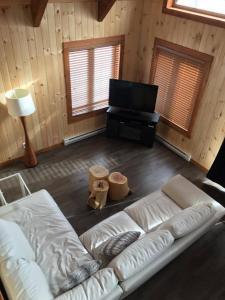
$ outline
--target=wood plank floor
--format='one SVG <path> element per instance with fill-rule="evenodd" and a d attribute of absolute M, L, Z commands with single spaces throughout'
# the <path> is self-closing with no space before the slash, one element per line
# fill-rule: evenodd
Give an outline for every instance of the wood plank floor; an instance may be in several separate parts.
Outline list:
<path fill-rule="evenodd" d="M 54 198 L 78 234 L 82 234 L 86 230 L 105 218 L 121 210 L 128 205 L 146 195 L 158 189 L 174 175 L 180 173 L 225 205 L 225 194 L 202 184 L 205 175 L 197 168 L 176 155 L 156 141 L 154 148 L 150 149 L 138 144 L 127 141 L 108 139 L 103 135 L 98 136 L 66 147 L 60 148 L 50 152 L 39 155 L 39 165 L 33 170 L 24 169 L 23 163 L 16 163 L 9 167 L 0 169 L 0 177 L 19 171 L 25 178 L 31 191 L 33 192 L 43 188 L 47 189 Z M 127 298 L 128 300 L 141 299 L 162 300 L 166 299 L 171 300 L 208 300 L 225 299 L 225 286 L 224 282 L 225 268 L 225 226 L 222 224 L 215 227 L 202 238 L 166 267 Z M 95 163 L 102 163 L 112 171 L 121 171 L 128 177 L 132 195 L 122 202 L 118 203 L 110 203 L 101 211 L 92 210 L 86 206 L 88 194 L 87 190 L 88 184 L 87 172 L 89 166 Z M 9 198 L 16 197 L 16 191 L 6 187 L 6 193 Z"/>

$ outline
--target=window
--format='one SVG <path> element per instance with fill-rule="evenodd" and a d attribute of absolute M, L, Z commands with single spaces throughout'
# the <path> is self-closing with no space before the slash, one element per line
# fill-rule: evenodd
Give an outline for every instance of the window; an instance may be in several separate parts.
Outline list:
<path fill-rule="evenodd" d="M 210 15 L 215 14 L 224 14 L 225 16 L 225 0 L 181 0 L 176 0 L 174 1 L 175 7 L 185 8 L 183 7 L 185 7 L 188 9 L 192 9 L 196 11 L 207 13 Z"/>
<path fill-rule="evenodd" d="M 159 87 L 158 95 L 156 105 L 156 109 L 161 115 L 162 120 L 180 131 L 185 135 L 190 136 L 194 120 L 197 110 L 200 98 L 208 76 L 213 57 L 209 55 L 159 39 L 156 39 L 155 42 L 152 63 L 150 78 L 150 83 L 158 85 Z"/>
<path fill-rule="evenodd" d="M 163 12 L 182 17 L 191 19 L 209 24 L 218 26 L 225 27 L 225 0 L 164 0 L 163 8 Z"/>
<path fill-rule="evenodd" d="M 66 81 L 67 99 L 68 121 L 71 122 L 79 116 L 80 117 L 95 112 L 100 111 L 108 106 L 109 88 L 109 78 L 119 79 L 122 71 L 122 62 L 124 43 L 124 36 L 118 36 L 116 37 L 104 38 L 80 41 L 64 43 L 64 61 Z"/>

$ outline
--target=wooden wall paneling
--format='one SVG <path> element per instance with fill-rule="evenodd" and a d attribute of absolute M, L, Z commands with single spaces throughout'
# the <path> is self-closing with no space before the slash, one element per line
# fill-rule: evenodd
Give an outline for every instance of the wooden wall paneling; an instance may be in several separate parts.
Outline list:
<path fill-rule="evenodd" d="M 6 161 L 7 160 L 11 159 L 14 155 L 15 147 L 17 151 L 17 147 L 18 146 L 14 145 L 15 137 L 13 129 L 12 123 L 8 114 L 6 104 L 5 95 L 4 97 L 5 91 L 11 90 L 11 83 L 10 81 L 8 68 L 6 63 L 6 59 L 3 44 L 3 39 L 1 39 L 1 30 L 0 32 L 0 54 L 1 52 L 0 59 L 0 113 L 0 130 L 1 134 L 0 136 L 1 140 L 0 145 L 0 152 L 3 158 L 2 159 Z M 8 144 L 8 147 L 4 146 Z"/>
<path fill-rule="evenodd" d="M 62 30 L 63 42 L 71 40 L 70 38 L 69 25 L 69 4 L 61 4 L 62 20 Z"/>
<path fill-rule="evenodd" d="M 117 8 L 116 4 L 117 0 L 113 6 L 110 11 L 109 26 L 109 35 L 111 36 L 116 34 L 116 29 L 115 25 L 116 19 Z"/>
<path fill-rule="evenodd" d="M 69 15 L 68 18 L 69 28 L 69 32 L 70 40 L 76 40 L 76 35 L 75 24 L 75 20 L 74 16 L 75 12 L 75 3 L 70 3 L 68 6 L 69 12 L 68 10 Z"/>
<path fill-rule="evenodd" d="M 75 4 L 75 11 L 74 9 L 75 17 L 75 24 L 76 38 L 77 40 L 81 40 L 82 38 L 82 24 L 81 11 L 81 7 L 80 7 L 81 5 L 79 1 L 76 1 Z M 97 5 L 96 8 L 97 10 Z"/>
<path fill-rule="evenodd" d="M 94 38 L 94 22 L 96 17 L 95 13 L 95 9 L 96 5 L 93 1 L 88 3 L 88 10 L 90 14 L 90 17 L 88 19 L 88 37 L 90 38 Z"/>
<path fill-rule="evenodd" d="M 214 59 L 208 82 L 205 89 L 194 126 L 192 135 L 190 139 L 185 137 L 181 134 L 164 124 L 159 124 L 158 131 L 159 134 L 177 147 L 191 155 L 193 159 L 206 168 L 210 167 L 222 141 L 224 136 L 225 110 L 224 99 L 225 89 L 225 63 L 225 42 L 223 37 L 225 33 L 224 29 L 197 22 L 176 17 L 162 14 L 161 10 L 162 6 L 162 1 L 154 0 L 150 1 L 144 0 L 142 32 L 139 49 L 139 68 L 137 77 L 143 82 L 147 82 L 149 76 L 150 68 L 148 65 L 152 55 L 152 48 L 155 37 L 161 38 L 190 48 L 213 55 Z"/>
<path fill-rule="evenodd" d="M 42 38 L 41 29 L 39 28 L 34 28 L 35 43 L 36 47 L 37 55 L 37 67 L 38 77 L 34 79 L 39 101 L 38 102 L 38 110 L 40 118 L 40 127 L 42 128 L 42 132 L 44 132 L 44 134 L 42 134 L 42 148 L 47 148 L 48 146 L 49 148 L 52 143 L 51 137 L 52 135 L 52 129 L 51 124 L 48 124 L 48 117 L 50 113 L 49 109 L 48 100 L 48 87 L 46 74 L 45 70 L 45 66 L 44 51 Z"/>
<path fill-rule="evenodd" d="M 3 50 L 6 61 L 3 63 L 6 63 L 9 71 L 10 77 L 11 86 L 19 87 L 20 83 L 18 73 L 16 62 L 16 59 L 13 50 L 13 44 L 14 34 L 10 35 L 10 29 L 12 29 L 14 23 L 11 24 L 11 28 L 10 28 L 8 23 L 9 17 L 9 9 L 2 9 L 0 19 L 2 37 L 3 41 Z M 20 144 L 18 138 L 19 136 L 20 138 L 22 129 L 19 123 L 17 118 L 12 117 L 7 114 L 6 118 L 8 123 L 9 129 L 10 145 L 11 148 L 13 149 L 11 153 L 14 157 L 14 153 L 21 153 L 22 151 L 21 142 Z"/>
<path fill-rule="evenodd" d="M 141 23 L 143 6 L 143 1 L 138 3 L 134 1 L 133 1 L 132 5 L 129 5 L 130 14 L 128 27 L 127 42 L 128 51 L 127 60 L 127 66 L 128 68 L 126 73 L 127 75 L 127 79 L 130 80 L 136 80 L 136 76 L 138 69 L 138 48 L 140 37 L 140 30 L 139 28 Z M 133 74 L 135 74 L 135 77 L 133 77 Z"/>
<path fill-rule="evenodd" d="M 2 121 L 1 123 L 0 121 L 0 151 L 4 152 L 2 154 L 4 160 L 7 161 L 10 156 L 9 151 L 2 151 L 2 145 L 8 144 L 7 143 L 8 138 L 7 136 L 8 132 L 7 131 L 6 123 Z M 7 114 L 5 104 L 4 106 L 5 101 L 4 94 L 0 94 L 0 120 L 4 120 Z M 0 73 L 0 91 L 2 91 L 4 90 L 4 86 L 3 79 L 1 72 Z M 9 150 L 8 148 L 7 150 Z"/>
<path fill-rule="evenodd" d="M 82 25 L 82 39 L 88 39 L 88 14 L 86 10 L 87 8 L 87 3 L 85 2 L 80 2 L 81 15 Z"/>
<path fill-rule="evenodd" d="M 57 4 L 54 4 L 55 19 L 56 41 L 57 52 L 58 68 L 60 70 L 64 70 L 63 62 L 62 45 L 63 41 L 62 32 L 62 23 L 61 6 L 58 2 Z M 67 116 L 65 104 L 66 102 L 66 96 L 65 85 L 64 72 L 62 71 L 58 73 L 59 79 L 60 99 L 60 106 L 61 128 L 61 139 L 62 139 L 66 130 L 67 124 Z M 75 23 L 74 26 L 76 26 Z"/>
<path fill-rule="evenodd" d="M 59 89 L 58 88 L 55 84 L 54 64 L 53 60 L 53 56 L 51 46 L 51 37 L 53 33 L 54 27 L 53 27 L 50 32 L 50 28 L 49 23 L 53 23 L 52 25 L 54 26 L 54 22 L 51 20 L 51 16 L 50 15 L 48 19 L 48 13 L 50 8 L 48 7 L 45 12 L 42 22 L 42 27 L 41 25 L 43 44 L 44 49 L 45 67 L 47 80 L 48 92 L 49 101 L 48 99 L 49 111 L 49 113 L 47 125 L 52 127 L 52 134 L 51 138 L 52 142 L 51 143 L 52 145 L 56 144 L 59 140 L 59 125 L 60 121 L 57 117 L 57 108 L 55 96 L 55 89 Z"/>
<path fill-rule="evenodd" d="M 39 29 L 35 29 L 36 35 L 36 46 L 38 50 L 39 57 L 38 65 L 39 63 L 39 73 L 40 87 L 42 91 L 42 100 L 41 104 L 42 108 L 41 108 L 44 113 L 45 111 L 45 127 L 47 128 L 48 136 L 48 143 L 47 147 L 49 147 L 54 144 L 53 140 L 54 136 L 53 127 L 54 127 L 54 123 L 52 122 L 51 109 L 50 105 L 52 100 L 52 96 L 49 84 L 49 81 L 47 68 L 48 58 L 49 54 L 48 39 L 46 41 L 46 35 L 48 34 L 47 19 L 46 12 L 42 21 L 42 25 Z"/>
<path fill-rule="evenodd" d="M 110 29 L 111 21 L 110 23 L 111 14 L 111 10 L 108 15 L 105 17 L 104 22 L 104 38 L 105 36 L 109 36 L 111 35 L 110 33 Z"/>
<path fill-rule="evenodd" d="M 94 37 L 99 37 L 99 38 L 104 36 L 104 23 L 102 22 L 98 22 L 97 19 L 98 8 L 96 4 L 93 1 L 93 17 L 94 15 L 93 26 L 94 26 L 93 29 L 94 32 L 93 33 Z M 77 39 L 79 39 L 78 37 Z"/>
<path fill-rule="evenodd" d="M 30 23 L 30 8 L 25 8 L 23 9 L 18 9 L 18 11 L 14 17 L 17 18 L 17 24 L 18 32 L 20 47 L 21 59 L 22 57 L 23 80 L 22 87 L 29 89 L 33 96 L 33 99 L 36 107 L 38 107 L 38 101 L 37 94 L 35 90 L 34 78 L 37 78 L 38 75 L 37 70 L 37 58 L 36 47 L 34 37 L 34 32 L 32 26 L 24 26 Z M 33 115 L 26 118 L 26 122 L 29 133 L 30 138 L 34 147 L 39 149 L 42 148 L 42 140 L 40 132 L 41 128 L 40 129 L 40 124 L 39 111 L 37 110 Z M 25 25 L 23 20 L 26 20 Z M 17 49 L 14 51 L 16 52 L 19 50 Z"/>
<path fill-rule="evenodd" d="M 37 151 L 50 147 L 61 142 L 65 136 L 79 135 L 105 126 L 105 114 L 100 115 L 68 125 L 66 112 L 65 87 L 62 54 L 62 41 L 75 40 L 121 34 L 126 34 L 126 44 L 124 61 L 130 64 L 129 68 L 124 68 L 123 78 L 135 80 L 137 68 L 137 51 L 140 34 L 140 22 L 142 15 L 142 0 L 118 0 L 103 22 L 97 22 L 97 0 L 80 0 L 60 1 L 48 3 L 40 28 L 31 27 L 31 17 L 30 8 L 17 3 L 17 5 L 8 1 L 8 6 L 0 11 L 0 49 L 1 53 L 0 60 L 0 100 L 4 101 L 4 95 L 7 90 L 21 86 L 29 88 L 34 98 L 37 108 L 37 112 L 28 118 L 28 124 L 33 143 Z M 23 134 L 18 120 L 9 116 L 5 107 L 0 113 L 1 117 L 0 126 L 4 143 L 0 143 L 0 162 L 22 156 L 23 152 L 22 146 Z"/>
<path fill-rule="evenodd" d="M 50 89 L 52 89 L 51 93 L 53 98 L 52 101 L 52 108 L 51 113 L 54 114 L 54 123 L 56 127 L 56 132 L 55 137 L 54 144 L 57 144 L 61 142 L 61 138 L 63 135 L 63 127 L 61 123 L 62 118 L 61 117 L 62 113 L 60 107 L 61 109 L 60 96 L 60 90 L 59 71 L 58 60 L 57 56 L 58 54 L 56 38 L 56 29 L 54 9 L 54 4 L 49 4 L 47 9 L 46 11 L 48 23 L 49 41 L 49 54 L 48 58 L 49 64 L 48 75 L 50 84 L 48 85 Z"/>
<path fill-rule="evenodd" d="M 140 37 L 139 47 L 138 51 L 139 55 L 139 70 L 137 75 L 139 80 L 139 81 L 147 83 L 149 78 L 149 77 L 148 65 L 150 69 L 152 50 L 153 52 L 154 41 L 152 37 L 151 39 L 152 29 L 156 26 L 157 20 L 155 13 L 156 14 L 157 10 L 155 10 L 155 7 L 156 3 L 152 1 L 144 1 L 143 11 L 142 26 Z M 145 41 L 147 38 L 148 42 L 146 43 Z M 151 12 L 155 12 L 154 14 Z"/>
<path fill-rule="evenodd" d="M 39 75 L 39 71 L 38 54 L 35 39 L 35 29 L 30 26 L 24 26 L 23 36 L 25 35 L 23 40 L 21 40 L 24 45 L 26 37 L 27 39 L 29 60 L 26 63 L 27 66 L 30 61 L 30 68 L 31 68 L 30 72 L 25 72 L 30 75 L 27 79 L 27 84 L 33 91 L 33 98 L 35 102 L 37 108 L 36 112 L 32 116 L 33 121 L 34 125 L 34 130 L 32 138 L 32 143 L 34 144 L 33 140 L 37 140 L 36 149 L 40 149 L 48 145 L 47 129 L 45 125 L 45 112 L 42 108 L 42 94 L 39 79 L 38 81 Z M 30 14 L 27 8 L 25 12 L 28 19 Z"/>
<path fill-rule="evenodd" d="M 115 34 L 118 35 L 119 35 L 121 29 L 120 28 L 121 20 L 121 16 L 122 2 L 120 1 L 116 1 L 116 3 L 114 5 L 116 11 L 115 18 Z"/>
<path fill-rule="evenodd" d="M 200 156 L 201 161 L 207 160 L 207 153 L 211 154 L 209 150 L 210 149 L 209 142 L 213 133 L 211 130 L 217 124 L 213 122 L 214 106 L 217 106 L 215 99 L 219 99 L 219 95 L 220 87 L 224 85 L 224 75 L 222 76 L 213 76 L 208 82 L 205 93 L 204 102 L 201 107 L 202 108 L 199 112 L 199 120 L 204 120 L 204 122 L 199 122 L 198 129 L 194 137 L 193 143 L 196 144 L 196 157 Z M 214 60 L 213 65 L 211 70 L 211 74 L 215 73 L 215 75 L 221 66 L 221 62 L 223 61 L 225 52 L 224 43 L 220 43 L 223 39 L 220 30 L 215 32 L 215 28 L 208 28 L 207 33 L 202 40 L 201 47 L 200 49 L 205 49 L 214 56 Z M 219 41 L 221 52 L 220 54 L 219 48 L 215 46 Z M 204 135 L 201 133 L 204 131 L 208 133 Z M 210 42 L 210 48 L 208 46 Z M 212 112 L 209 115 L 208 112 Z"/>

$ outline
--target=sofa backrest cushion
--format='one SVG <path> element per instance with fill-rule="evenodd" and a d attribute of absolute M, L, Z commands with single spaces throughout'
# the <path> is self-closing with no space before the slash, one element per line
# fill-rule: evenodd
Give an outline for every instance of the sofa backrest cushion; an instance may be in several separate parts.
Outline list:
<path fill-rule="evenodd" d="M 213 200 L 212 198 L 208 196 L 208 195 L 198 188 L 184 177 L 180 175 L 176 175 L 176 176 L 172 178 L 169 182 L 162 187 L 162 191 L 174 201 L 182 208 L 184 209 L 193 205 L 203 202 L 212 202 Z"/>
<path fill-rule="evenodd" d="M 124 209 L 125 212 L 146 232 L 152 231 L 163 222 L 166 221 L 176 214 L 183 210 L 177 204 L 161 191 L 156 191 L 137 201 L 132 204 Z"/>
<path fill-rule="evenodd" d="M 130 278 L 140 272 L 156 260 L 169 248 L 170 248 L 174 241 L 174 238 L 171 233 L 167 230 L 157 230 L 146 234 L 145 236 L 133 243 L 122 252 L 109 263 L 108 267 L 113 268 L 116 274 L 120 281 L 124 281 Z"/>
<path fill-rule="evenodd" d="M 25 236 L 20 228 L 16 223 L 7 221 L 0 219 L 0 262 L 10 257 L 19 258 L 25 258 L 31 260 L 35 260 L 35 254 Z"/>
<path fill-rule="evenodd" d="M 117 236 L 128 231 L 133 231 L 140 232 L 140 235 L 144 235 L 145 233 L 138 224 L 135 223 L 133 219 L 128 216 L 125 212 L 121 211 L 121 212 L 115 214 L 106 219 L 99 223 L 94 226 L 80 236 L 80 239 L 83 244 L 93 256 L 97 259 L 98 259 L 98 255 L 95 254 L 97 248 L 103 243 L 112 237 Z"/>
<path fill-rule="evenodd" d="M 50 291 L 48 284 L 44 275 L 40 268 L 36 263 L 36 262 L 21 258 L 20 259 L 10 258 L 8 260 L 2 261 L 0 265 L 1 273 L 4 274 L 4 278 L 3 283 L 7 290 L 8 295 L 11 300 L 50 300 L 54 299 Z"/>
<path fill-rule="evenodd" d="M 167 221 L 162 224 L 159 228 L 160 229 L 166 229 L 170 231 L 174 237 L 176 239 L 180 238 L 190 233 L 198 228 L 205 223 L 211 218 L 212 218 L 215 213 L 215 210 L 212 204 L 208 203 L 209 204 L 199 204 L 185 209 Z"/>

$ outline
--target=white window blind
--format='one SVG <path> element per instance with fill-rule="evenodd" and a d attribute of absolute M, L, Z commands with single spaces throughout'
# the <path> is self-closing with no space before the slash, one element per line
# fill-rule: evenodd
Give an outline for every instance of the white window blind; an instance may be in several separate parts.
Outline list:
<path fill-rule="evenodd" d="M 109 79 L 111 78 L 118 79 L 120 71 L 121 49 L 121 43 L 116 45 L 112 45 L 80 50 L 70 51 L 69 54 L 69 71 L 71 94 L 72 116 L 78 115 L 103 108 L 108 106 L 109 90 Z"/>

